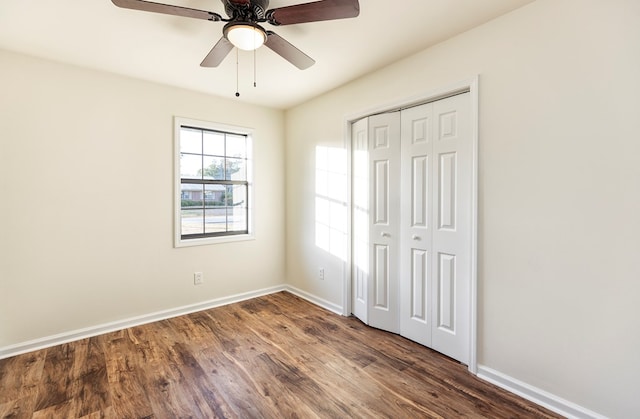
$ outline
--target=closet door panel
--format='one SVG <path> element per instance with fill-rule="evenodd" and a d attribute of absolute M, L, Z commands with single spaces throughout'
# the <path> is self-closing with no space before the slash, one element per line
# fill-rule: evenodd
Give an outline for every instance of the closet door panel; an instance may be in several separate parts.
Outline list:
<path fill-rule="evenodd" d="M 370 224 L 369 167 L 368 118 L 355 122 L 352 126 L 352 203 L 353 207 L 352 220 L 352 313 L 364 323 L 368 323 L 368 303 L 369 269 Z"/>
<path fill-rule="evenodd" d="M 472 148 L 470 126 L 470 110 L 469 93 L 440 100 L 433 104 L 434 133 L 433 152 L 435 157 L 434 177 L 434 196 L 437 202 L 434 206 L 433 246 L 432 251 L 432 303 L 435 315 L 435 324 L 432 330 L 432 348 L 464 363 L 468 363 L 469 354 L 471 225 L 471 214 Z"/>
<path fill-rule="evenodd" d="M 428 202 L 429 198 L 428 193 L 429 188 L 428 185 L 430 180 L 428 159 L 428 155 L 420 155 L 416 156 L 412 156 L 411 191 L 410 200 L 411 198 L 411 227 L 426 228 L 428 223 Z"/>
<path fill-rule="evenodd" d="M 374 308 L 388 311 L 391 307 L 389 294 L 390 278 L 389 266 L 390 264 L 390 257 L 389 246 L 377 244 L 374 247 L 374 298 L 373 300 Z"/>
<path fill-rule="evenodd" d="M 456 227 L 456 220 L 457 198 L 456 191 L 457 181 L 456 177 L 457 173 L 457 152 L 448 152 L 439 155 L 438 192 L 439 190 L 438 199 L 439 204 L 438 213 L 438 230 L 450 230 L 455 231 Z"/>
<path fill-rule="evenodd" d="M 398 296 L 399 288 L 398 279 L 399 265 L 398 261 L 399 243 L 399 206 L 400 192 L 397 186 L 400 182 L 400 121 L 399 112 L 373 116 L 368 118 L 368 135 L 371 146 L 369 150 L 370 180 L 369 191 L 372 207 L 372 216 L 369 235 L 370 241 L 370 255 L 372 274 L 368 296 L 369 302 L 368 325 L 399 334 L 399 303 Z"/>
<path fill-rule="evenodd" d="M 430 306 L 428 302 L 428 284 L 429 256 L 426 251 L 419 249 L 413 249 L 411 257 L 411 276 L 410 291 L 411 295 L 410 314 L 410 319 L 426 325 L 428 317 L 428 310 Z"/>
<path fill-rule="evenodd" d="M 400 269 L 400 317 L 401 335 L 427 346 L 431 346 L 432 301 L 431 278 L 432 274 L 431 249 L 431 222 L 433 214 L 433 175 L 433 158 L 432 154 L 433 138 L 432 103 L 401 111 L 401 161 L 402 173 L 400 206 L 401 210 L 401 242 Z"/>

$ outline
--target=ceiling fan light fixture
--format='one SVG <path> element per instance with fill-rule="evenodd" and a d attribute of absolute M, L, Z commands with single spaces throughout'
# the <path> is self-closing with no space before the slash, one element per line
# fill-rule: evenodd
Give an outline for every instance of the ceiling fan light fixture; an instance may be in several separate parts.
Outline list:
<path fill-rule="evenodd" d="M 239 23 L 231 23 L 224 28 L 224 36 L 236 47 L 243 50 L 250 51 L 257 49 L 265 43 L 267 38 L 266 32 L 263 28 L 256 24 L 245 22 Z"/>

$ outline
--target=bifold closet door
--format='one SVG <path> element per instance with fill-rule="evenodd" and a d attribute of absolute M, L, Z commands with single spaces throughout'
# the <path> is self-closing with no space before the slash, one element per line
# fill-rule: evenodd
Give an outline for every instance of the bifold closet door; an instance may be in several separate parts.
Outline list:
<path fill-rule="evenodd" d="M 371 116 L 352 125 L 353 152 L 353 273 L 353 314 L 371 326 L 399 334 L 399 249 L 400 239 L 399 235 L 400 163 L 400 123 L 399 112 Z"/>
<path fill-rule="evenodd" d="M 371 285 L 369 289 L 369 324 L 374 327 L 396 333 L 400 332 L 399 317 L 399 283 L 400 209 L 398 204 L 400 200 L 400 125 L 399 112 L 369 116 L 368 126 L 370 173 L 370 185 L 369 189 L 371 210 L 370 237 Z"/>
<path fill-rule="evenodd" d="M 472 150 L 469 93 L 400 111 L 371 116 L 352 124 L 352 197 L 353 207 L 352 230 L 353 314 L 370 326 L 397 333 L 468 364 L 470 311 Z"/>
<path fill-rule="evenodd" d="M 401 312 L 400 317 L 401 335 L 430 347 L 464 363 L 468 363 L 469 351 L 471 248 L 471 211 L 472 153 L 469 94 L 466 93 L 402 111 L 402 171 L 400 284 Z"/>
<path fill-rule="evenodd" d="M 401 135 L 402 182 L 401 187 L 401 228 L 402 242 L 400 262 L 401 269 L 400 296 L 402 302 L 400 315 L 401 335 L 431 348 L 432 308 L 431 296 L 433 284 L 432 261 L 433 220 L 434 184 L 433 140 L 434 136 L 433 103 L 402 110 Z"/>

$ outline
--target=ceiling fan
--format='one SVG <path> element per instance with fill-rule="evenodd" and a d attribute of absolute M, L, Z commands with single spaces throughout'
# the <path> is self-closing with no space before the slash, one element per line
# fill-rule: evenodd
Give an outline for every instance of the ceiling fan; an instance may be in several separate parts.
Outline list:
<path fill-rule="evenodd" d="M 276 26 L 355 17 L 359 15 L 359 0 L 323 0 L 271 9 L 268 9 L 269 0 L 222 0 L 228 19 L 214 12 L 158 3 L 142 0 L 111 0 L 118 7 L 214 21 L 227 22 L 223 29 L 223 35 L 204 59 L 200 65 L 204 67 L 217 67 L 234 47 L 245 50 L 255 50 L 263 44 L 300 69 L 305 69 L 313 65 L 315 61 L 283 38 L 272 31 L 264 29 L 259 23 L 267 23 Z"/>

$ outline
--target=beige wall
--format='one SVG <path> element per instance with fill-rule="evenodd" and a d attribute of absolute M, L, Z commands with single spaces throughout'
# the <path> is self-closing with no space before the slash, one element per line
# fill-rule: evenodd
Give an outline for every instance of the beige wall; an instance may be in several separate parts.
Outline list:
<path fill-rule="evenodd" d="M 0 223 L 0 348 L 34 339 L 277 285 L 284 284 L 284 165 L 283 112 L 200 94 L 0 51 Z M 261 209 L 255 212 L 255 241 L 174 249 L 173 241 L 173 115 L 254 128 L 255 182 L 255 204 Z M 205 283 L 197 287 L 193 285 L 193 271 L 203 271 Z"/>
<path fill-rule="evenodd" d="M 640 131 L 640 4 L 635 0 L 539 0 L 530 5 L 291 110 L 286 113 L 204 95 L 0 51 L 0 348 L 33 339 L 280 284 L 285 275 L 288 283 L 336 305 L 342 305 L 343 262 L 332 253 L 318 248 L 315 241 L 315 152 L 320 146 L 344 151 L 344 116 L 480 74 L 479 363 L 610 417 L 630 417 L 640 411 L 637 389 L 640 346 L 640 265 L 636 261 L 640 248 L 640 142 L 636 140 Z M 172 248 L 172 119 L 174 115 L 255 128 L 256 138 L 256 241 L 178 249 Z M 192 286 L 192 273 L 197 270 L 205 273 L 205 285 Z M 283 203 L 286 183 L 286 256 Z M 325 281 L 319 281 L 317 268 L 325 268 Z"/>
<path fill-rule="evenodd" d="M 640 411 L 637 382 L 640 375 L 640 263 L 640 140 L 640 3 L 635 0 L 538 0 L 530 5 L 286 112 L 287 230 L 287 278 L 291 284 L 336 304 L 342 304 L 343 262 L 314 244 L 314 154 L 317 147 L 344 148 L 343 123 L 345 116 L 480 74 L 479 204 L 479 363 L 594 411 L 612 417 L 633 417 Z M 325 266 L 326 280 L 318 280 L 317 266 Z"/>

